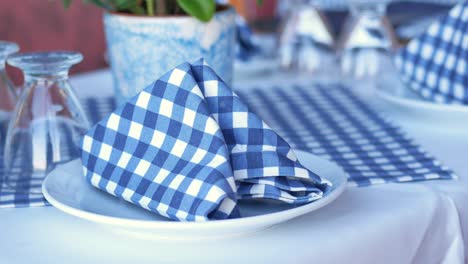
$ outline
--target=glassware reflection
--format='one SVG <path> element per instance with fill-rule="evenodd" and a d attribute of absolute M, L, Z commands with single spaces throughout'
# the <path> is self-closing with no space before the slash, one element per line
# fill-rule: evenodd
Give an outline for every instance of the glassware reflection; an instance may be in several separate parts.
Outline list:
<path fill-rule="evenodd" d="M 5 65 L 6 58 L 10 55 L 18 51 L 19 47 L 16 43 L 4 41 L 0 41 L 0 141 L 2 145 L 6 142 L 4 142 L 6 135 L 6 130 L 10 116 L 15 106 L 17 98 L 17 92 L 13 84 L 8 77 L 6 72 Z"/>
<path fill-rule="evenodd" d="M 373 79 L 380 73 L 391 65 L 392 50 L 397 46 L 396 38 L 392 27 L 386 15 L 387 1 L 374 1 L 350 0 L 350 15 L 344 29 L 339 44 L 341 51 L 341 68 L 345 77 L 358 80 L 365 79 Z"/>
<path fill-rule="evenodd" d="M 335 66 L 335 58 L 334 39 L 330 25 L 325 16 L 321 11 L 316 8 L 312 1 L 303 1 L 297 0 L 292 2 L 291 8 L 283 24 L 279 42 L 279 62 L 282 69 L 290 69 L 308 72 L 315 72 L 319 71 L 328 72 Z"/>
<path fill-rule="evenodd" d="M 70 67 L 82 60 L 82 55 L 77 52 L 45 52 L 17 54 L 9 57 L 7 61 L 10 65 L 22 69 L 24 76 L 24 85 L 13 115 L 8 126 L 4 160 L 5 168 L 5 181 L 7 186 L 19 192 L 40 192 L 40 185 L 43 179 L 55 166 L 79 157 L 78 143 L 89 127 L 89 122 L 82 109 L 68 81 L 68 71 Z"/>

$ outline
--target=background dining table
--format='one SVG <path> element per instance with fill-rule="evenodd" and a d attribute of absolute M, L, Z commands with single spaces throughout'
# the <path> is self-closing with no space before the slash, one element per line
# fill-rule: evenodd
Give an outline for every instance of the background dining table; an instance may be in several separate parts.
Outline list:
<path fill-rule="evenodd" d="M 430 120 L 427 113 L 400 108 L 382 101 L 374 94 L 372 85 L 353 87 L 369 102 L 374 104 L 399 125 L 418 143 L 457 174 L 458 180 L 442 180 L 407 183 L 392 183 L 375 185 L 368 187 L 348 187 L 338 199 L 324 208 L 260 232 L 232 237 L 197 240 L 190 239 L 180 240 L 141 238 L 110 227 L 85 220 L 66 214 L 51 206 L 43 207 L 0 209 L 0 263 L 228 263 L 444 263 L 468 263 L 465 257 L 468 247 L 463 241 L 468 239 L 468 164 L 467 160 L 468 140 L 467 124 L 458 124 L 449 118 L 442 120 Z M 79 98 L 112 95 L 112 77 L 107 69 L 74 76 L 71 81 Z M 290 82 L 314 82 L 316 78 L 283 73 L 274 75 L 244 76 L 233 85 L 237 89 L 247 89 L 253 85 L 268 88 L 268 84 L 273 83 L 287 87 Z"/>

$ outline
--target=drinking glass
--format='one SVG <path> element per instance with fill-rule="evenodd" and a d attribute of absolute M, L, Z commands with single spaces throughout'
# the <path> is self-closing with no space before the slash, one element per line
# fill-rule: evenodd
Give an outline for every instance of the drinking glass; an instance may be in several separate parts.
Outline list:
<path fill-rule="evenodd" d="M 334 37 L 330 25 L 325 16 L 317 7 L 315 1 L 307 0 L 296 0 L 291 2 L 290 10 L 283 24 L 279 42 L 279 62 L 282 69 L 291 69 L 306 72 L 329 72 L 335 68 L 335 63 Z"/>
<path fill-rule="evenodd" d="M 5 63 L 6 59 L 9 55 L 14 53 L 18 51 L 19 49 L 18 45 L 12 42 L 0 41 L 0 144 L 5 144 L 6 130 L 11 113 L 14 109 L 16 101 L 17 94 L 13 84 L 9 79 L 6 73 L 5 68 Z"/>
<path fill-rule="evenodd" d="M 341 49 L 341 66 L 344 77 L 356 80 L 368 79 L 372 80 L 380 74 L 391 68 L 392 62 L 391 58 L 393 50 L 397 44 L 393 29 L 386 15 L 386 10 L 389 0 L 350 0 L 350 17 L 345 26 L 339 45 Z"/>
<path fill-rule="evenodd" d="M 68 71 L 71 66 L 78 63 L 82 60 L 82 55 L 76 52 L 60 51 L 15 54 L 6 59 L 9 64 L 22 70 L 24 75 L 24 84 L 16 107 L 8 126 L 4 160 L 5 170 L 5 182 L 8 187 L 19 192 L 35 193 L 40 191 L 40 186 L 44 177 L 58 165 L 79 157 L 78 145 L 82 137 L 89 127 L 89 122 L 68 81 Z"/>

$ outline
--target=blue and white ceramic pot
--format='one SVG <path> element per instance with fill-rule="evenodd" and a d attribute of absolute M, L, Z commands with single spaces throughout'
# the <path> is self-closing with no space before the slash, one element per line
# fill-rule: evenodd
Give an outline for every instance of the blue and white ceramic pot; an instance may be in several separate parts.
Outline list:
<path fill-rule="evenodd" d="M 235 54 L 235 10 L 231 8 L 216 13 L 212 20 L 207 23 L 201 22 L 192 17 L 186 16 L 174 16 L 152 17 L 113 13 L 105 13 L 104 18 L 104 24 L 111 67 L 114 81 L 115 93 L 117 103 L 121 104 L 174 67 L 186 61 L 192 62 L 202 57 L 210 64 L 223 80 L 230 84 L 232 80 L 233 61 Z"/>

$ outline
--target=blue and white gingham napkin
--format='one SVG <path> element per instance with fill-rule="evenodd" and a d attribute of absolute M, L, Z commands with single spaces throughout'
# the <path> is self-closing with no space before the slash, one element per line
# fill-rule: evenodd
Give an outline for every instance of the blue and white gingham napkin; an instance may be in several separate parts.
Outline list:
<path fill-rule="evenodd" d="M 204 61 L 200 60 L 193 64 L 185 63 L 173 69 L 94 126 L 84 137 L 82 144 L 82 163 L 86 179 L 94 186 L 109 193 L 174 220 L 189 221 L 235 218 L 240 216 L 237 204 L 237 199 L 268 198 L 298 205 L 318 200 L 329 189 L 330 183 L 301 166 L 289 145 L 263 122 L 256 114 L 252 113 L 233 91 L 228 87 Z"/>
<path fill-rule="evenodd" d="M 452 8 L 448 15 L 429 27 L 425 33 L 412 41 L 403 49 L 398 53 L 395 59 L 395 63 L 405 83 L 424 98 L 431 101 L 442 103 L 447 103 L 468 104 L 468 2 L 458 4 Z"/>

